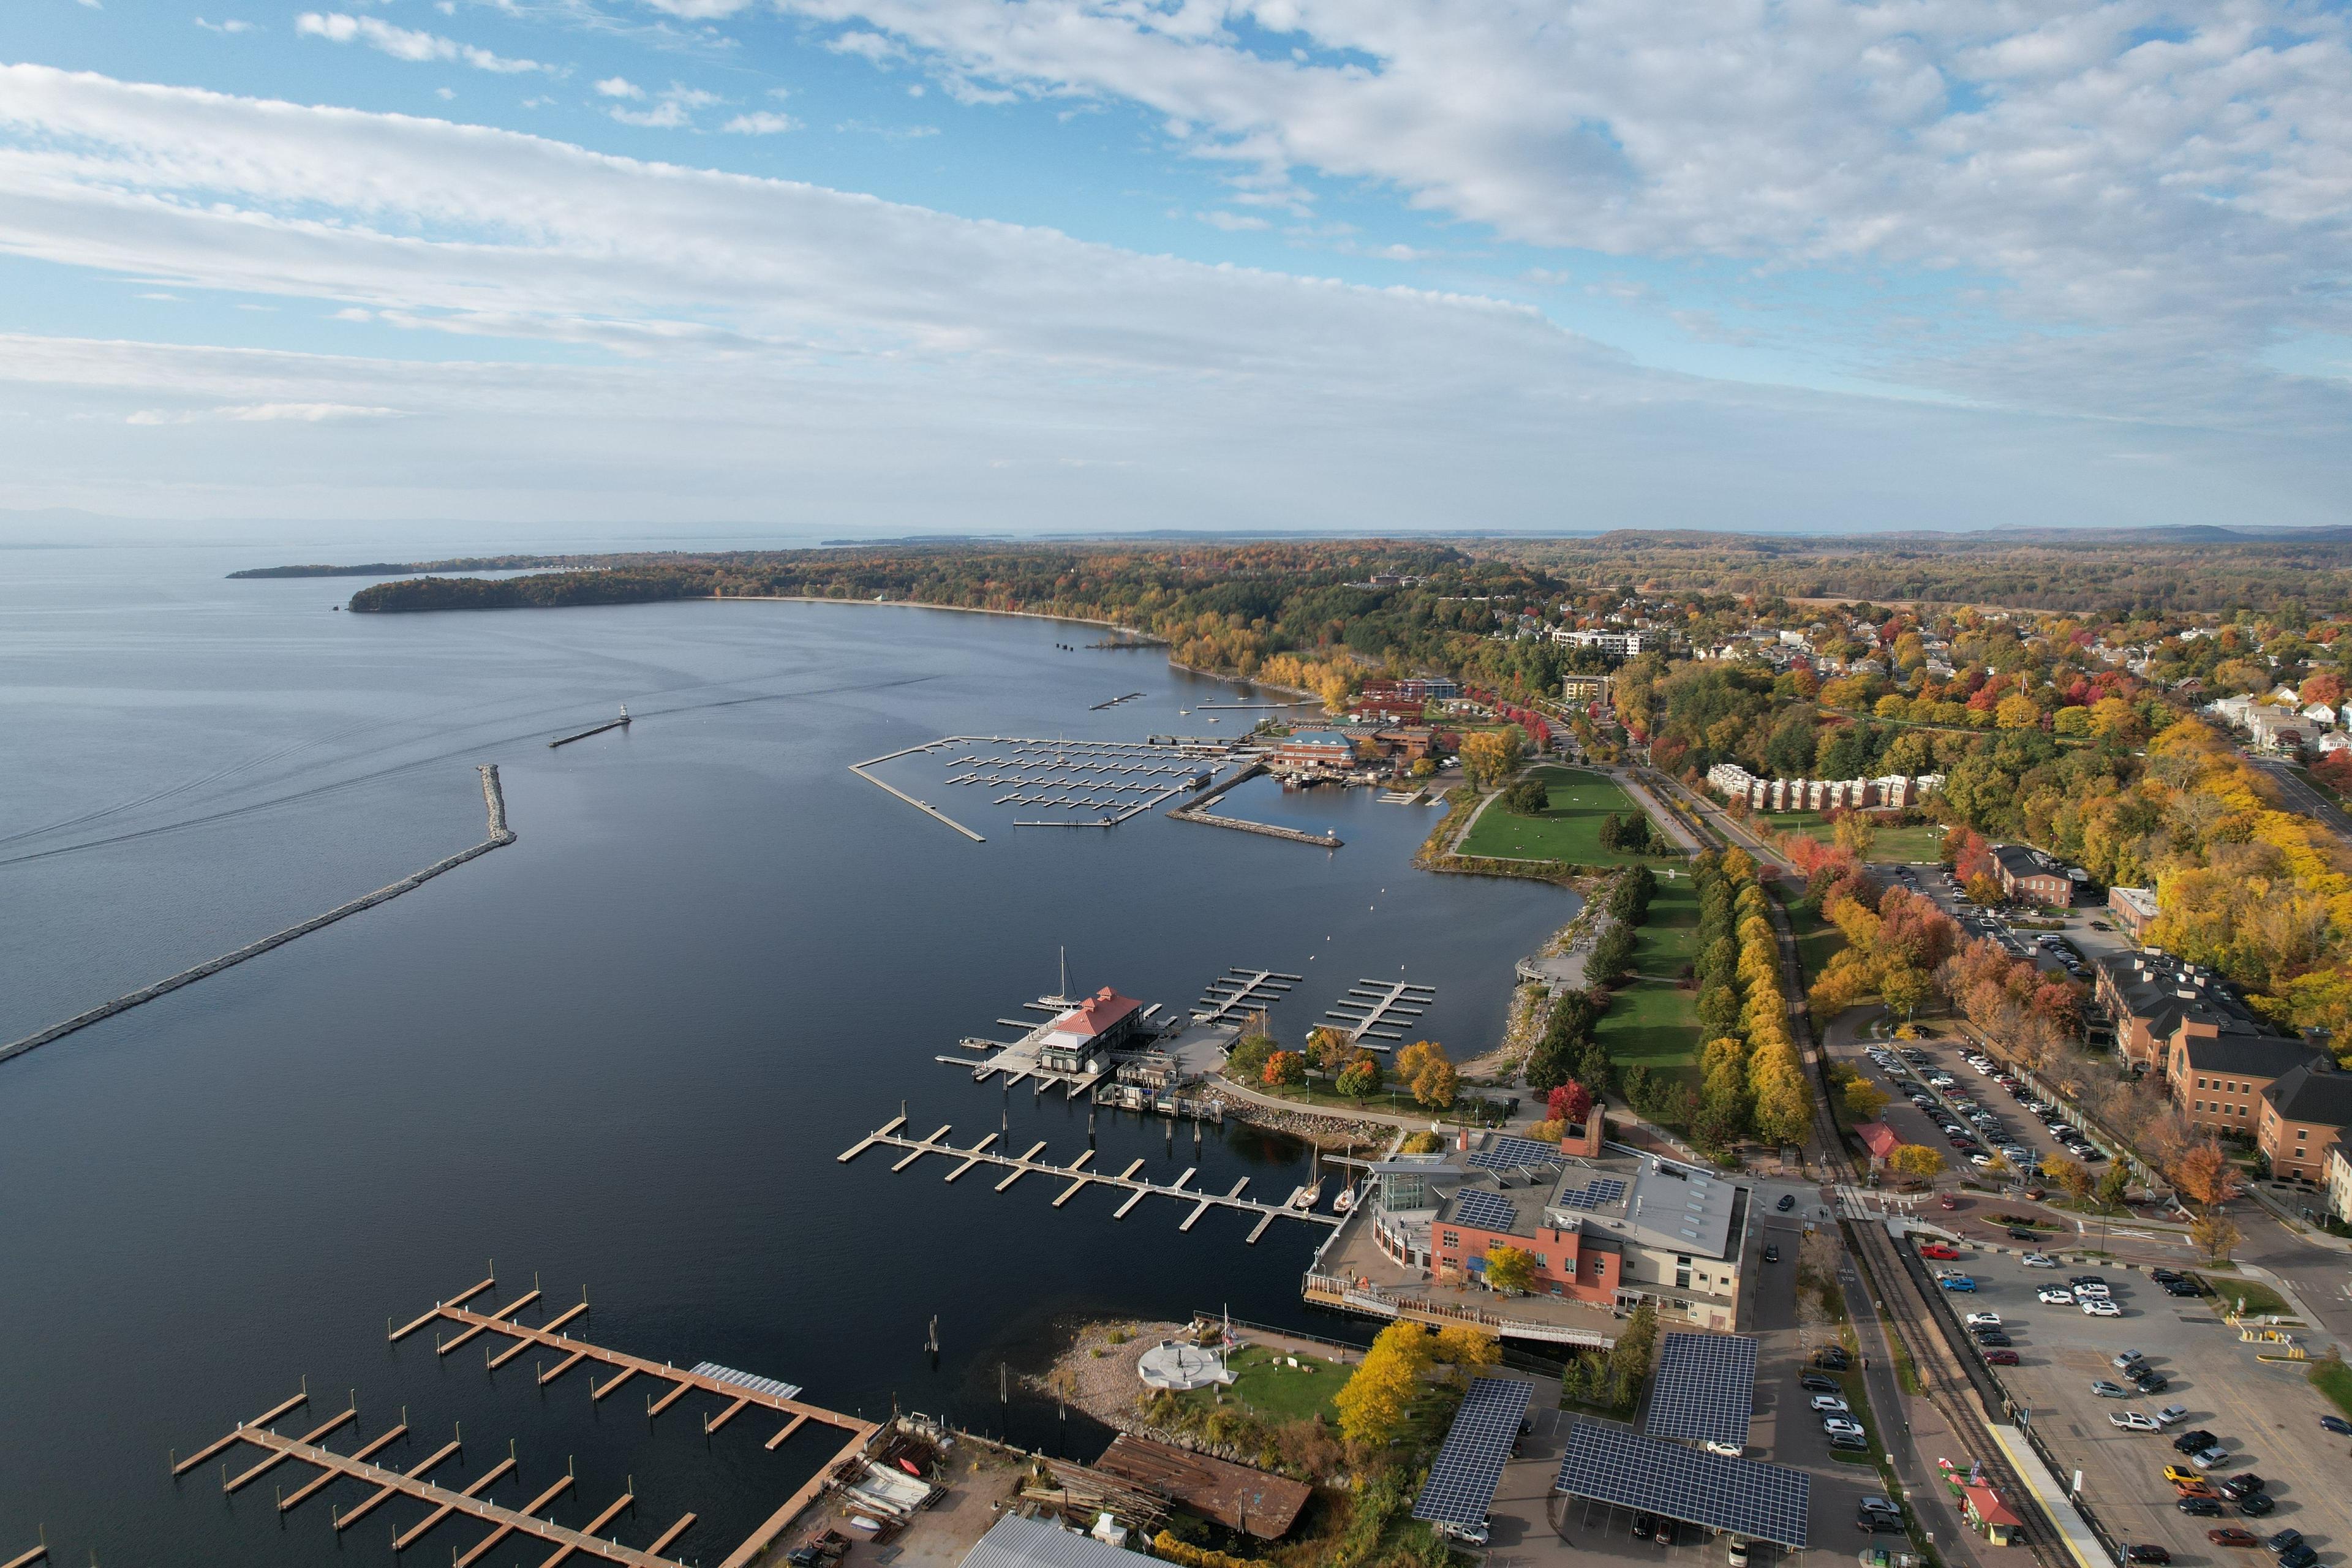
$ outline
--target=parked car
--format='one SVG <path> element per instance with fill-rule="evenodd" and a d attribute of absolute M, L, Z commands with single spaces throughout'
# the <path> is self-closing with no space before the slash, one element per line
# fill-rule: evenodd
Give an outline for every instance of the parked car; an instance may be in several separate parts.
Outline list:
<path fill-rule="evenodd" d="M 1654 1516 L 1646 1512 L 1637 1511 L 1633 1519 L 1633 1534 L 1636 1540 L 1645 1540 L 1654 1530 L 1656 1521 Z"/>
<path fill-rule="evenodd" d="M 1866 1510 L 1859 1510 L 1856 1516 L 1856 1527 L 1864 1532 L 1880 1532 L 1904 1533 L 1906 1528 L 1900 1518 Z"/>
<path fill-rule="evenodd" d="M 2304 1543 L 2305 1540 L 2299 1531 L 2293 1528 L 2285 1528 L 2267 1538 L 2263 1544 L 2273 1552 L 2282 1553 Z"/>
<path fill-rule="evenodd" d="M 2126 1548 L 2125 1556 L 2127 1563 L 2162 1565 L 2171 1563 L 2170 1552 L 2159 1545 L 2143 1543 L 2130 1545 Z"/>
<path fill-rule="evenodd" d="M 2112 1426 L 2121 1429 L 2137 1431 L 2154 1431 L 2159 1429 L 2159 1423 L 2153 1417 L 2139 1411 L 2111 1414 L 2108 1418 Z"/>
<path fill-rule="evenodd" d="M 1834 1394 L 1814 1394 L 1811 1400 L 1811 1408 L 1817 1413 L 1843 1415 L 1850 1413 L 1850 1405 L 1841 1397 Z"/>
<path fill-rule="evenodd" d="M 1963 1321 L 1969 1328 L 1985 1327 L 2001 1327 L 2002 1321 L 1999 1313 L 1992 1311 L 1972 1311 L 1966 1314 Z"/>
<path fill-rule="evenodd" d="M 2233 1548 L 2251 1548 L 2260 1545 L 2260 1538 L 2252 1531 L 2240 1527 L 2231 1526 L 2208 1530 L 2207 1536 L 2209 1542 L 2216 1545 Z"/>
<path fill-rule="evenodd" d="M 2117 1370 L 2128 1373 L 2136 1364 L 2145 1360 L 2143 1353 L 2135 1349 L 2123 1351 L 2111 1358 L 2111 1365 Z"/>
<path fill-rule="evenodd" d="M 2051 1287 L 2040 1289 L 2037 1293 L 2037 1299 L 2041 1303 L 2055 1305 L 2075 1305 L 2075 1299 L 2071 1290 L 2062 1287 Z"/>
<path fill-rule="evenodd" d="M 2170 1426 L 2187 1417 L 2188 1412 L 2186 1405 L 2176 1404 L 2162 1407 L 2155 1413 L 2155 1418 L 2160 1425 Z"/>
<path fill-rule="evenodd" d="M 2177 1465 L 2166 1465 L 2161 1472 L 2163 1479 L 2173 1484 L 2203 1487 L 2208 1484 L 2203 1476 L 2193 1470 L 2184 1468 Z"/>
<path fill-rule="evenodd" d="M 1960 1255 L 1957 1248 L 1940 1242 L 1928 1242 L 1921 1245 L 1917 1250 L 1918 1256 L 1924 1259 L 1945 1261 L 1957 1260 Z"/>
<path fill-rule="evenodd" d="M 2183 1497 L 2176 1504 L 2179 1512 L 2195 1517 L 2223 1517 L 2227 1510 L 2222 1503 L 2216 1499 L 2206 1497 Z"/>
<path fill-rule="evenodd" d="M 2141 1367 L 2129 1375 L 2134 1385 L 2143 1394 L 2153 1394 L 2166 1391 L 2169 1385 L 2168 1378 L 2152 1369 Z"/>
<path fill-rule="evenodd" d="M 2118 1384 L 2105 1379 L 2097 1379 L 2089 1384 L 2091 1390 L 2095 1395 L 2111 1398 L 2130 1398 L 2130 1391 Z"/>
<path fill-rule="evenodd" d="M 1810 1393 L 1832 1394 L 1840 1392 L 1841 1386 L 1834 1379 L 1817 1373 L 1808 1373 L 1800 1377 L 1801 1387 Z"/>
<path fill-rule="evenodd" d="M 2221 1481 L 2219 1489 L 2224 1496 L 2235 1500 L 2266 1491 L 2266 1479 L 2258 1474 L 2249 1471 Z"/>
<path fill-rule="evenodd" d="M 2202 1469 L 2209 1469 L 2229 1463 L 2231 1458 L 2229 1452 L 2218 1443 L 2190 1455 L 2190 1462 Z"/>
<path fill-rule="evenodd" d="M 2023 1255 L 2021 1261 L 2026 1267 L 2041 1268 L 2055 1268 L 2058 1265 L 2056 1259 L 2040 1252 L 2033 1252 Z"/>
<path fill-rule="evenodd" d="M 1946 1291 L 1959 1293 L 1974 1293 L 1976 1287 L 1973 1278 L 1964 1275 L 1955 1275 L 1937 1281 Z"/>
<path fill-rule="evenodd" d="M 2352 1435 L 2352 1423 L 2338 1415 L 2329 1415 L 2320 1417 L 2320 1423 L 2326 1430 L 2339 1435 Z"/>
<path fill-rule="evenodd" d="M 1823 1418 L 1823 1430 L 1832 1436 L 1844 1435 L 1859 1438 L 1866 1436 L 1866 1433 L 1860 1424 L 1843 1416 L 1828 1415 Z"/>
<path fill-rule="evenodd" d="M 1868 1452 L 1869 1445 L 1865 1436 L 1857 1434 L 1843 1433 L 1831 1433 L 1828 1437 L 1828 1446 L 1833 1450 L 1852 1452 Z"/>
<path fill-rule="evenodd" d="M 1841 1345 L 1825 1345 L 1815 1352 L 1812 1362 L 1815 1365 L 1840 1371 L 1845 1370 L 1849 1360 L 1847 1352 Z"/>
<path fill-rule="evenodd" d="M 2248 1494 L 2238 1500 L 2238 1505 L 2242 1513 L 2255 1517 L 2266 1516 L 2276 1507 L 2275 1500 L 2265 1491 Z"/>
<path fill-rule="evenodd" d="M 2014 1366 L 2020 1364 L 2017 1352 L 2013 1349 L 1999 1348 L 1986 1351 L 1983 1355 L 1984 1361 L 1990 1364 Z"/>
<path fill-rule="evenodd" d="M 2311 1568 L 2317 1561 L 2316 1552 L 2306 1542 L 2300 1542 L 2288 1550 L 2278 1554 L 2277 1562 L 2281 1568 Z"/>
<path fill-rule="evenodd" d="M 2171 1443 L 2175 1450 L 2184 1454 L 2195 1452 L 2212 1446 L 2216 1439 L 2215 1435 L 2209 1430 L 2199 1428 L 2177 1436 Z"/>
<path fill-rule="evenodd" d="M 2120 1317 L 2123 1310 L 2111 1300 L 2095 1298 L 2080 1301 L 2078 1305 L 2084 1315 L 2102 1317 Z"/>
<path fill-rule="evenodd" d="M 2013 1339 L 2003 1331 L 1996 1330 L 1977 1331 L 1977 1341 L 1979 1350 L 1992 1348 L 2008 1348 L 2014 1344 Z"/>

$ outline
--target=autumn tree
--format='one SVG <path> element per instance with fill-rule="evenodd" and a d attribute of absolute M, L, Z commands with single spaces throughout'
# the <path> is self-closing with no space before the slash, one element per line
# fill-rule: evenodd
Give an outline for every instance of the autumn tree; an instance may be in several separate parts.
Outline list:
<path fill-rule="evenodd" d="M 1301 1053 L 1278 1049 L 1268 1057 L 1261 1072 L 1262 1081 L 1268 1086 L 1293 1087 L 1303 1085 L 1306 1080 L 1306 1058 Z"/>
<path fill-rule="evenodd" d="M 2120 1206 L 2124 1202 L 2129 1181 L 2129 1168 L 2123 1161 L 2115 1161 L 2102 1174 L 2097 1184 L 2096 1196 L 2103 1205 L 2112 1208 Z"/>
<path fill-rule="evenodd" d="M 1498 1337 L 1473 1324 L 1458 1323 L 1437 1330 L 1433 1349 L 1433 1361 L 1454 1368 L 1459 1380 L 1466 1384 L 1467 1377 L 1481 1369 L 1497 1364 L 1502 1357 Z"/>
<path fill-rule="evenodd" d="M 1486 1256 L 1486 1279 L 1490 1288 L 1507 1294 L 1527 1294 L 1532 1288 L 1535 1275 L 1533 1255 L 1528 1251 L 1498 1242 L 1491 1244 Z"/>
<path fill-rule="evenodd" d="M 1308 1032 L 1305 1047 L 1306 1054 L 1317 1069 L 1334 1074 L 1346 1066 L 1360 1049 L 1353 1038 L 1344 1030 L 1326 1026 L 1315 1027 Z"/>
<path fill-rule="evenodd" d="M 1841 1086 L 1840 1101 L 1846 1118 L 1851 1123 L 1873 1121 L 1890 1101 L 1890 1096 L 1858 1075 L 1849 1079 Z"/>
<path fill-rule="evenodd" d="M 2218 1141 L 2209 1138 L 2189 1147 L 2177 1158 L 2168 1174 L 2181 1193 L 2198 1204 L 2210 1207 L 2229 1202 L 2242 1191 L 2239 1176 Z"/>
<path fill-rule="evenodd" d="M 2043 1175 L 2057 1183 L 2077 1204 L 2085 1199 L 2093 1189 L 2094 1180 L 2086 1167 L 2077 1161 L 2053 1155 L 2042 1159 L 2040 1168 Z"/>
<path fill-rule="evenodd" d="M 1452 1108 L 1458 1095 L 1459 1080 L 1457 1069 L 1449 1062 L 1441 1059 L 1424 1067 L 1412 1080 L 1412 1091 L 1417 1103 L 1434 1111 Z"/>
<path fill-rule="evenodd" d="M 1923 1180 L 1931 1179 L 1947 1168 L 1947 1159 L 1942 1152 L 1931 1146 L 1907 1143 L 1899 1145 L 1892 1152 L 1887 1162 L 1889 1167 L 1903 1176 Z"/>
<path fill-rule="evenodd" d="M 1333 1397 L 1340 1432 L 1348 1442 L 1368 1448 L 1382 1447 L 1402 1430 L 1434 1349 L 1430 1331 L 1414 1323 L 1398 1321 L 1383 1329 L 1347 1382 Z"/>
<path fill-rule="evenodd" d="M 1589 1118 L 1593 1097 L 1581 1082 L 1572 1080 L 1551 1090 L 1548 1098 L 1547 1108 L 1549 1118 L 1562 1122 L 1572 1129 L 1581 1129 Z"/>
<path fill-rule="evenodd" d="M 2223 1210 L 2217 1207 L 2205 1209 L 2191 1221 L 2189 1230 L 2190 1240 L 2204 1252 L 2209 1265 L 2217 1266 L 2228 1259 L 2235 1247 L 2242 1238 L 2242 1234 Z"/>
<path fill-rule="evenodd" d="M 1339 1094 L 1364 1100 L 1380 1092 L 1382 1086 L 1382 1070 L 1377 1057 L 1369 1052 L 1362 1052 L 1339 1073 L 1335 1087 Z"/>
<path fill-rule="evenodd" d="M 1480 787 L 1492 787 L 1517 768 L 1521 757 L 1521 742 L 1517 730 L 1507 729 L 1479 731 L 1465 736 L 1457 752 L 1467 780 Z"/>

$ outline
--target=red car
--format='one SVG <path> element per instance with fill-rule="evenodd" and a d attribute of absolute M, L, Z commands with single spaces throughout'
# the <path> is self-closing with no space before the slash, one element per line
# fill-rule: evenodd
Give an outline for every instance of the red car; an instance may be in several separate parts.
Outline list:
<path fill-rule="evenodd" d="M 2226 1527 L 2210 1530 L 2207 1532 L 2209 1541 L 2217 1545 L 2239 1548 L 2250 1548 L 2260 1544 L 2260 1540 L 2252 1531 L 2238 1527 Z"/>
<path fill-rule="evenodd" d="M 2001 1365 L 2019 1365 L 2018 1352 L 2014 1349 L 1996 1348 L 1983 1352 L 1983 1358 L 1988 1364 Z"/>
<path fill-rule="evenodd" d="M 1958 1251 L 1949 1245 L 1938 1242 L 1930 1242 L 1920 1245 L 1917 1250 L 1919 1258 L 1936 1260 L 1957 1260 L 1960 1255 Z"/>
<path fill-rule="evenodd" d="M 1957 1210 L 1959 1205 L 1957 1198 L 1949 1194 L 1945 1194 L 1939 1198 L 1939 1207 L 1947 1211 Z"/>

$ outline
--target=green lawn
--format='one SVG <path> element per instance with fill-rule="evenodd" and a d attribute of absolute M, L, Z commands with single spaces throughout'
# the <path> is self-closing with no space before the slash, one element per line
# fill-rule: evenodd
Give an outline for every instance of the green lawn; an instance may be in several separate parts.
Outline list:
<path fill-rule="evenodd" d="M 1940 860 L 1943 829 L 1931 825 L 1905 827 L 1877 827 L 1870 857 L 1874 860 L 1897 860 L 1918 864 L 1932 864 Z M 1833 841 L 1834 826 L 1823 814 L 1813 812 L 1766 814 L 1762 819 L 1776 828 L 1801 833 L 1825 843 Z"/>
<path fill-rule="evenodd" d="M 1771 884 L 1775 897 L 1780 900 L 1790 921 L 1805 981 L 1809 987 L 1827 965 L 1832 958 L 1845 943 L 1842 933 L 1811 904 L 1783 895 L 1778 883 Z"/>
<path fill-rule="evenodd" d="M 1271 1425 L 1319 1415 L 1336 1422 L 1331 1399 L 1351 1373 L 1347 1364 L 1299 1355 L 1299 1368 L 1288 1367 L 1282 1353 L 1251 1345 L 1234 1354 L 1228 1365 L 1236 1381 L 1224 1391 L 1227 1398 L 1240 1402 Z M 1181 1401 L 1205 1408 L 1215 1403 L 1209 1390 L 1194 1390 L 1178 1395 Z"/>
<path fill-rule="evenodd" d="M 1698 904 L 1695 884 L 1688 876 L 1678 874 L 1671 879 L 1661 877 L 1650 905 L 1647 921 L 1638 931 L 1633 965 L 1635 973 L 1654 977 L 1675 977 L 1695 962 L 1698 922 Z"/>
<path fill-rule="evenodd" d="M 2352 1416 L 2352 1368 L 2340 1360 L 2330 1359 L 2314 1362 L 2307 1375 L 2312 1385 L 2331 1401 L 2347 1416 Z"/>
<path fill-rule="evenodd" d="M 1498 800 L 1487 806 L 1457 850 L 1464 856 L 1545 859 L 1588 866 L 1617 866 L 1641 862 L 1660 866 L 1676 863 L 1680 857 L 1641 856 L 1601 848 L 1599 838 L 1601 823 L 1611 813 L 1626 819 L 1643 815 L 1629 795 L 1606 777 L 1583 770 L 1547 765 L 1534 770 L 1548 784 L 1549 807 L 1541 816 L 1528 817 L 1510 811 Z"/>
<path fill-rule="evenodd" d="M 1696 992 L 1680 990 L 1669 982 L 1638 979 L 1614 993 L 1608 1010 L 1596 1026 L 1596 1037 L 1611 1060 L 1621 1068 L 1639 1062 L 1655 1072 L 1672 1072 L 1696 1086 L 1700 1032 L 1696 1015 Z"/>
<path fill-rule="evenodd" d="M 2222 1310 L 2235 1310 L 2242 1298 L 2246 1315 L 2292 1315 L 2289 1305 L 2273 1288 L 2257 1281 L 2242 1279 L 2209 1280 L 2215 1292 L 2214 1300 Z"/>

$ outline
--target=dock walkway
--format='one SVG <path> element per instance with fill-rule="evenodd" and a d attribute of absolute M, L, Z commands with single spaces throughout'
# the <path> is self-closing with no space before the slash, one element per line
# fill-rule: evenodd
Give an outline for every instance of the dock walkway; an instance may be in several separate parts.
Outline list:
<path fill-rule="evenodd" d="M 1435 999 L 1434 987 L 1422 984 L 1360 980 L 1325 1013 L 1326 1026 L 1335 1026 L 1347 1032 L 1352 1040 L 1371 1049 L 1385 1050 L 1402 1038 L 1404 1030 L 1412 1028 Z"/>
<path fill-rule="evenodd" d="M 1054 1202 L 1057 1208 L 1090 1184 L 1122 1190 L 1129 1194 L 1113 1215 L 1122 1219 L 1146 1195 L 1175 1198 L 1192 1208 L 1178 1228 L 1187 1231 L 1211 1208 L 1225 1208 L 1259 1216 L 1247 1239 L 1254 1244 L 1275 1217 L 1286 1217 L 1336 1228 L 1343 1216 L 1241 1196 L 1249 1178 L 1244 1177 L 1223 1194 L 1192 1188 L 1188 1184 L 1197 1171 L 1189 1168 L 1171 1184 L 1155 1183 L 1135 1175 L 1144 1162 L 1137 1160 L 1118 1174 L 1088 1169 L 1092 1150 L 1066 1166 L 1035 1158 L 1046 1145 L 1040 1142 L 1017 1157 L 993 1150 L 998 1134 L 992 1133 L 970 1147 L 946 1142 L 949 1125 L 925 1138 L 908 1138 L 896 1131 L 907 1120 L 903 1115 L 865 1137 L 835 1158 L 845 1164 L 873 1147 L 885 1146 L 910 1152 L 892 1168 L 900 1171 L 928 1153 L 944 1156 L 957 1163 L 945 1179 L 951 1182 L 977 1165 L 990 1165 L 1008 1173 L 995 1184 L 998 1192 L 1008 1190 L 1024 1176 L 1036 1173 L 1068 1184 Z"/>

